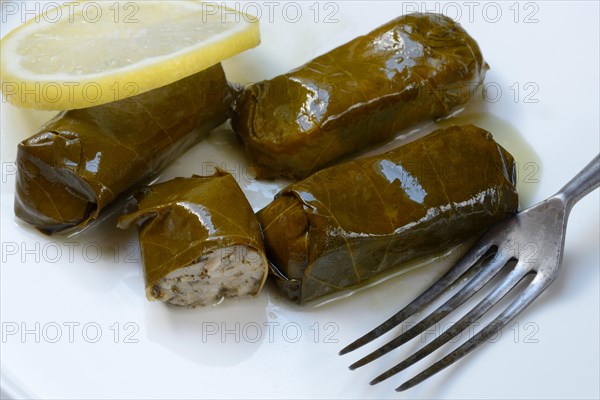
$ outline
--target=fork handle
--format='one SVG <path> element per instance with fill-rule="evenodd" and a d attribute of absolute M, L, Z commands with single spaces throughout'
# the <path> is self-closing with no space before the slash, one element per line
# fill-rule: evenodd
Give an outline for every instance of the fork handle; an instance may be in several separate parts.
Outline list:
<path fill-rule="evenodd" d="M 595 156 L 593 160 L 588 164 L 573 178 L 557 192 L 556 196 L 562 197 L 564 199 L 567 210 L 570 210 L 575 203 L 595 189 L 600 185 L 600 154 Z"/>

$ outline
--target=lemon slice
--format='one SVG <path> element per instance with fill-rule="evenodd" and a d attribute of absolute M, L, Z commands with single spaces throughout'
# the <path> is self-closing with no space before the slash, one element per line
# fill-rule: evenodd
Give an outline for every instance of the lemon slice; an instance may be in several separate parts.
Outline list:
<path fill-rule="evenodd" d="M 121 99 L 163 86 L 193 74 L 260 43 L 259 25 L 255 17 L 211 3 L 189 0 L 185 1 L 112 1 L 70 2 L 60 7 L 50 9 L 27 22 L 5 36 L 0 43 L 1 58 L 0 65 L 1 86 L 4 98 L 9 102 L 19 107 L 52 110 L 76 109 L 98 105 Z"/>

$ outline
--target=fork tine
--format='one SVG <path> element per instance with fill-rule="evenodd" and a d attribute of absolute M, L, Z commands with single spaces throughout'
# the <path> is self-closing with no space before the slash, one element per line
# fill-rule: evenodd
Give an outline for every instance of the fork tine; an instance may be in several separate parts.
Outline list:
<path fill-rule="evenodd" d="M 487 263 L 482 263 L 478 268 L 478 273 L 459 291 L 442 305 L 417 324 L 386 344 L 356 362 L 349 367 L 352 371 L 386 354 L 392 350 L 402 345 L 415 337 L 437 322 L 441 320 L 471 297 L 491 280 L 506 264 L 510 259 L 503 254 L 498 253 Z"/>
<path fill-rule="evenodd" d="M 403 391 L 412 387 L 418 384 L 449 366 L 466 355 L 474 349 L 492 337 L 509 323 L 527 307 L 548 287 L 552 280 L 541 281 L 537 282 L 537 276 L 518 297 L 496 318 L 470 339 L 452 352 L 431 366 L 397 388 L 396 391 Z"/>
<path fill-rule="evenodd" d="M 507 294 L 526 276 L 529 271 L 518 266 L 511 271 L 507 277 L 470 311 L 467 313 L 456 323 L 431 342 L 403 361 L 380 375 L 371 381 L 371 385 L 376 384 L 390 377 L 407 368 L 430 354 L 435 350 L 442 346 L 477 320 Z"/>
<path fill-rule="evenodd" d="M 414 314 L 422 310 L 443 292 L 453 284 L 471 267 L 488 254 L 495 246 L 480 240 L 443 276 L 418 297 L 390 318 L 369 332 L 345 347 L 338 354 L 343 355 L 355 350 L 364 345 L 381 336 L 395 327 Z"/>

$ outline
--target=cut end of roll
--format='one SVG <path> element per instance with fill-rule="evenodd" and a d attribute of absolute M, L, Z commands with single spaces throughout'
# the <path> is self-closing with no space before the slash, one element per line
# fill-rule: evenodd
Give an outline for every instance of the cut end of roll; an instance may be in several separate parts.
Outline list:
<path fill-rule="evenodd" d="M 253 296 L 258 294 L 265 282 L 268 271 L 267 261 L 262 253 L 251 247 L 240 245 L 234 245 L 209 252 L 200 257 L 196 263 L 169 273 L 164 278 L 146 287 L 147 298 L 152 301 L 159 300 L 174 306 L 187 307 L 192 307 L 219 304 L 224 298 L 233 298 Z"/>

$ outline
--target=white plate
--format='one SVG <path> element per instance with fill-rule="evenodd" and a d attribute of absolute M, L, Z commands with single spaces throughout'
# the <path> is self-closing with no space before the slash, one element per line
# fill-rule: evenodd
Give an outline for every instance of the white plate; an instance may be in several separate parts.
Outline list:
<path fill-rule="evenodd" d="M 216 307 L 180 310 L 145 301 L 136 232 L 118 232 L 108 223 L 76 239 L 47 238 L 17 222 L 12 211 L 16 143 L 32 134 L 52 113 L 18 110 L 2 102 L 1 150 L 2 174 L 1 360 L 3 393 L 14 397 L 69 398 L 517 398 L 599 398 L 599 199 L 597 190 L 574 207 L 567 234 L 563 270 L 554 285 L 492 344 L 488 344 L 425 383 L 400 396 L 393 389 L 422 368 L 422 364 L 373 388 L 367 382 L 399 358 L 391 355 L 353 373 L 346 367 L 367 350 L 339 358 L 339 349 L 393 313 L 440 274 L 431 267 L 402 276 L 327 306 L 300 308 L 280 299 L 274 287 L 268 287 L 257 299 L 227 302 Z M 262 46 L 225 62 L 230 80 L 248 82 L 273 77 L 406 11 L 440 10 L 459 20 L 478 41 L 491 68 L 487 78 L 489 99 L 476 107 L 508 122 L 523 136 L 514 140 L 507 125 L 493 123 L 494 118 L 480 119 L 517 158 L 520 167 L 519 188 L 524 192 L 523 207 L 544 199 L 577 173 L 599 151 L 599 39 L 598 2 L 428 2 L 354 2 L 236 3 L 251 13 L 261 10 Z M 256 209 L 265 205 L 282 185 L 250 180 L 243 152 L 230 134 L 226 140 L 214 135 L 178 160 L 162 178 L 206 172 L 217 164 L 233 172 Z M 35 3 L 3 2 L 2 35 L 18 24 L 26 11 L 35 9 Z M 15 16 L 6 12 L 9 4 L 18 8 Z M 429 338 L 439 332 L 440 326 L 428 333 Z"/>

